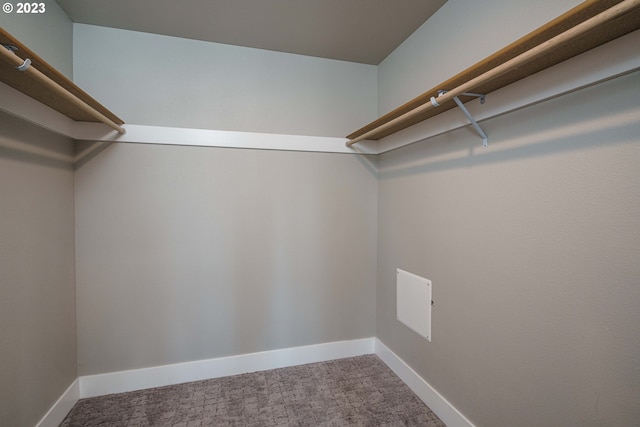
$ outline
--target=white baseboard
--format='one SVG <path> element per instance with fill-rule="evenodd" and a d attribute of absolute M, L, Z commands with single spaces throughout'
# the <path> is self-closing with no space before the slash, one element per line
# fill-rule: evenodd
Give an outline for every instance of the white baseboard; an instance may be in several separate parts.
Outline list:
<path fill-rule="evenodd" d="M 79 379 L 76 379 L 49 410 L 37 424 L 36 427 L 58 427 L 62 422 L 66 416 L 80 398 L 80 390 Z"/>
<path fill-rule="evenodd" d="M 475 427 L 471 422 L 410 367 L 377 338 L 367 338 L 354 340 L 334 342 L 197 361 L 133 370 L 86 376 L 82 376 L 75 380 L 35 427 L 57 427 L 80 398 L 84 398 L 214 378 L 338 359 L 374 353 L 407 385 L 449 427 Z"/>
<path fill-rule="evenodd" d="M 325 361 L 374 353 L 375 347 L 375 337 L 355 340 L 334 342 L 233 356 L 118 372 L 79 377 L 81 399 L 84 398 L 143 389 L 240 374 Z"/>
<path fill-rule="evenodd" d="M 377 337 L 375 340 L 375 353 L 385 364 L 391 368 L 394 372 L 448 427 L 474 427 L 474 424 L 461 413 L 408 365 L 380 341 Z"/>

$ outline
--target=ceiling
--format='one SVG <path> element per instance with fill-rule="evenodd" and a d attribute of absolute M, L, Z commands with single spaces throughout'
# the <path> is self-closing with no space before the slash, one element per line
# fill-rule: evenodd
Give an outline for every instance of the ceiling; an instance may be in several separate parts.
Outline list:
<path fill-rule="evenodd" d="M 56 0 L 73 22 L 82 23 L 256 48 L 377 65 L 444 4 L 446 0 L 110 0 Z"/>

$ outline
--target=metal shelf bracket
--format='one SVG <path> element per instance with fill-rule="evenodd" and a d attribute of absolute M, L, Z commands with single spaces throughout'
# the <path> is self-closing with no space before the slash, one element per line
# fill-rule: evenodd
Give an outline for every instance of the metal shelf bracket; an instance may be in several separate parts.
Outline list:
<path fill-rule="evenodd" d="M 22 65 L 14 67 L 20 71 L 24 71 L 28 69 L 31 64 L 31 60 L 29 58 L 25 59 Z M 7 44 L 2 44 L 6 49 L 14 53 L 19 49 L 16 46 Z"/>
<path fill-rule="evenodd" d="M 469 111 L 460 100 L 456 95 L 453 99 L 466 116 L 481 137 L 483 142 L 483 147 L 487 148 L 488 144 L 488 138 L 486 134 L 473 117 Z M 468 92 L 461 94 L 467 96 L 472 96 L 480 98 L 480 103 L 484 105 L 485 101 L 486 95 L 482 94 L 472 93 Z M 438 90 L 438 96 L 439 96 L 447 92 L 446 90 Z M 431 102 L 434 103 L 435 98 L 431 98 Z M 437 102 L 433 105 L 436 106 Z"/>

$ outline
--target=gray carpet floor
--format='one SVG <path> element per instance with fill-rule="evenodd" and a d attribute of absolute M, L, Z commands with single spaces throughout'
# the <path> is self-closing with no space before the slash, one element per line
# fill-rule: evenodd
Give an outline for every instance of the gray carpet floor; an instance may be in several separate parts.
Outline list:
<path fill-rule="evenodd" d="M 227 377 L 85 399 L 78 401 L 60 427 L 119 426 L 166 426 L 179 427 L 206 426 L 417 426 L 441 427 L 445 425 L 375 354 Z"/>

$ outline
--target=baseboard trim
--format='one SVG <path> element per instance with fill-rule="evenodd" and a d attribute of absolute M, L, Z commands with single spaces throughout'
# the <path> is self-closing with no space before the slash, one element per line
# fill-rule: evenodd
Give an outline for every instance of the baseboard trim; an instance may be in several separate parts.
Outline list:
<path fill-rule="evenodd" d="M 375 349 L 375 337 L 355 340 L 333 342 L 275 350 L 212 359 L 102 374 L 83 376 L 79 377 L 80 391 L 80 397 L 84 398 L 143 389 L 240 374 L 325 361 L 374 353 Z"/>
<path fill-rule="evenodd" d="M 375 353 L 407 386 L 449 427 L 475 427 L 473 423 L 469 420 L 408 365 L 394 353 L 383 343 L 379 339 L 375 338 Z"/>
<path fill-rule="evenodd" d="M 38 423 L 35 427 L 57 427 L 80 398 L 85 398 L 175 384 L 279 368 L 326 361 L 368 354 L 375 354 L 429 407 L 449 427 L 476 427 L 468 419 L 381 341 L 377 337 L 334 342 L 275 350 L 211 359 L 96 375 L 82 376 L 74 381 Z"/>
<path fill-rule="evenodd" d="M 79 379 L 76 379 L 67 389 L 36 425 L 36 427 L 58 427 L 62 422 L 70 411 L 80 398 L 80 386 Z"/>

